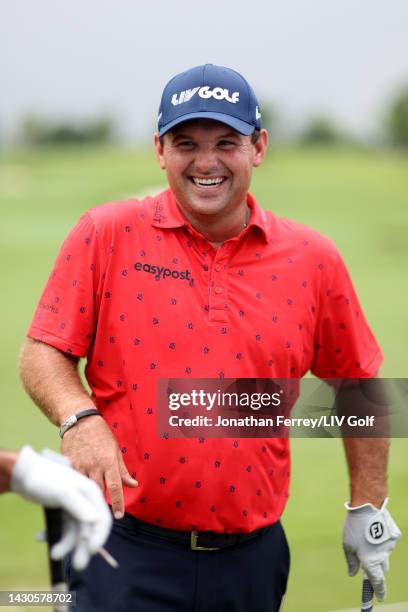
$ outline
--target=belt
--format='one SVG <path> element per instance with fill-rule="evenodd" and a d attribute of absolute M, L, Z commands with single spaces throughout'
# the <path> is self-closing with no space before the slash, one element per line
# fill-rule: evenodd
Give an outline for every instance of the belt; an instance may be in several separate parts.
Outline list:
<path fill-rule="evenodd" d="M 248 533 L 235 533 L 231 534 L 219 533 L 211 531 L 181 531 L 167 528 L 144 522 L 125 512 L 124 518 L 114 521 L 118 526 L 122 526 L 127 529 L 135 533 L 142 533 L 162 538 L 188 545 L 191 550 L 202 551 L 213 551 L 233 546 L 239 545 L 259 537 L 271 526 L 258 529 Z"/>

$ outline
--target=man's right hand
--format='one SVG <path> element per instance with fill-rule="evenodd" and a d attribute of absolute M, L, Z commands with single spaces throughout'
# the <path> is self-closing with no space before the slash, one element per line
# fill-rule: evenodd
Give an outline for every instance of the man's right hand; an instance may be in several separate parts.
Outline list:
<path fill-rule="evenodd" d="M 102 490 L 107 489 L 115 518 L 122 518 L 124 514 L 124 505 L 123 486 L 137 487 L 138 483 L 130 475 L 124 463 L 121 452 L 116 440 L 105 421 L 100 416 L 94 415 L 80 420 L 64 434 L 60 451 L 69 458 L 76 469 L 96 482 Z"/>

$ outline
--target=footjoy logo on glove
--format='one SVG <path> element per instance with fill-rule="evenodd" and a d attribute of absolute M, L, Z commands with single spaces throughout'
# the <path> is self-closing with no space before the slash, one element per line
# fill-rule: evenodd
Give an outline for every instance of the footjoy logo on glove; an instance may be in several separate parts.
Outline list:
<path fill-rule="evenodd" d="M 381 538 L 384 532 L 384 528 L 381 522 L 374 522 L 370 527 L 369 531 L 373 539 L 377 540 Z"/>
<path fill-rule="evenodd" d="M 212 97 L 217 100 L 226 100 L 231 103 L 235 103 L 239 102 L 239 91 L 234 92 L 230 96 L 229 90 L 221 87 L 216 87 L 212 89 L 208 86 L 196 87 L 173 94 L 171 101 L 174 106 L 190 101 L 197 93 L 202 98 L 207 99 Z"/>

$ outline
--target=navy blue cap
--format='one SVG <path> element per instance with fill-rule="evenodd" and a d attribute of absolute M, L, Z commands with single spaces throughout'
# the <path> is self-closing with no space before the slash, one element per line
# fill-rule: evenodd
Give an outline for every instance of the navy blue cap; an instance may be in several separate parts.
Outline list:
<path fill-rule="evenodd" d="M 195 119 L 209 119 L 219 121 L 231 127 L 243 135 L 251 135 L 255 129 L 261 129 L 261 116 L 258 102 L 253 90 L 244 77 L 232 69 L 211 64 L 199 65 L 175 76 L 168 82 L 163 91 L 158 118 L 158 130 L 160 137 L 177 125 L 183 122 Z"/>

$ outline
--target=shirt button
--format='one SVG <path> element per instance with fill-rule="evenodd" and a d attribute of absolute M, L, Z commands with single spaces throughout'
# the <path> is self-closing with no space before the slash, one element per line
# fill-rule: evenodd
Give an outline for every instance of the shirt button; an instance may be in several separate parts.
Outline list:
<path fill-rule="evenodd" d="M 222 293 L 222 288 L 218 286 L 216 286 L 214 290 L 215 293 L 218 294 Z"/>
<path fill-rule="evenodd" d="M 221 266 L 220 264 L 216 264 L 215 266 L 215 270 L 218 272 L 222 271 L 221 270 Z"/>

